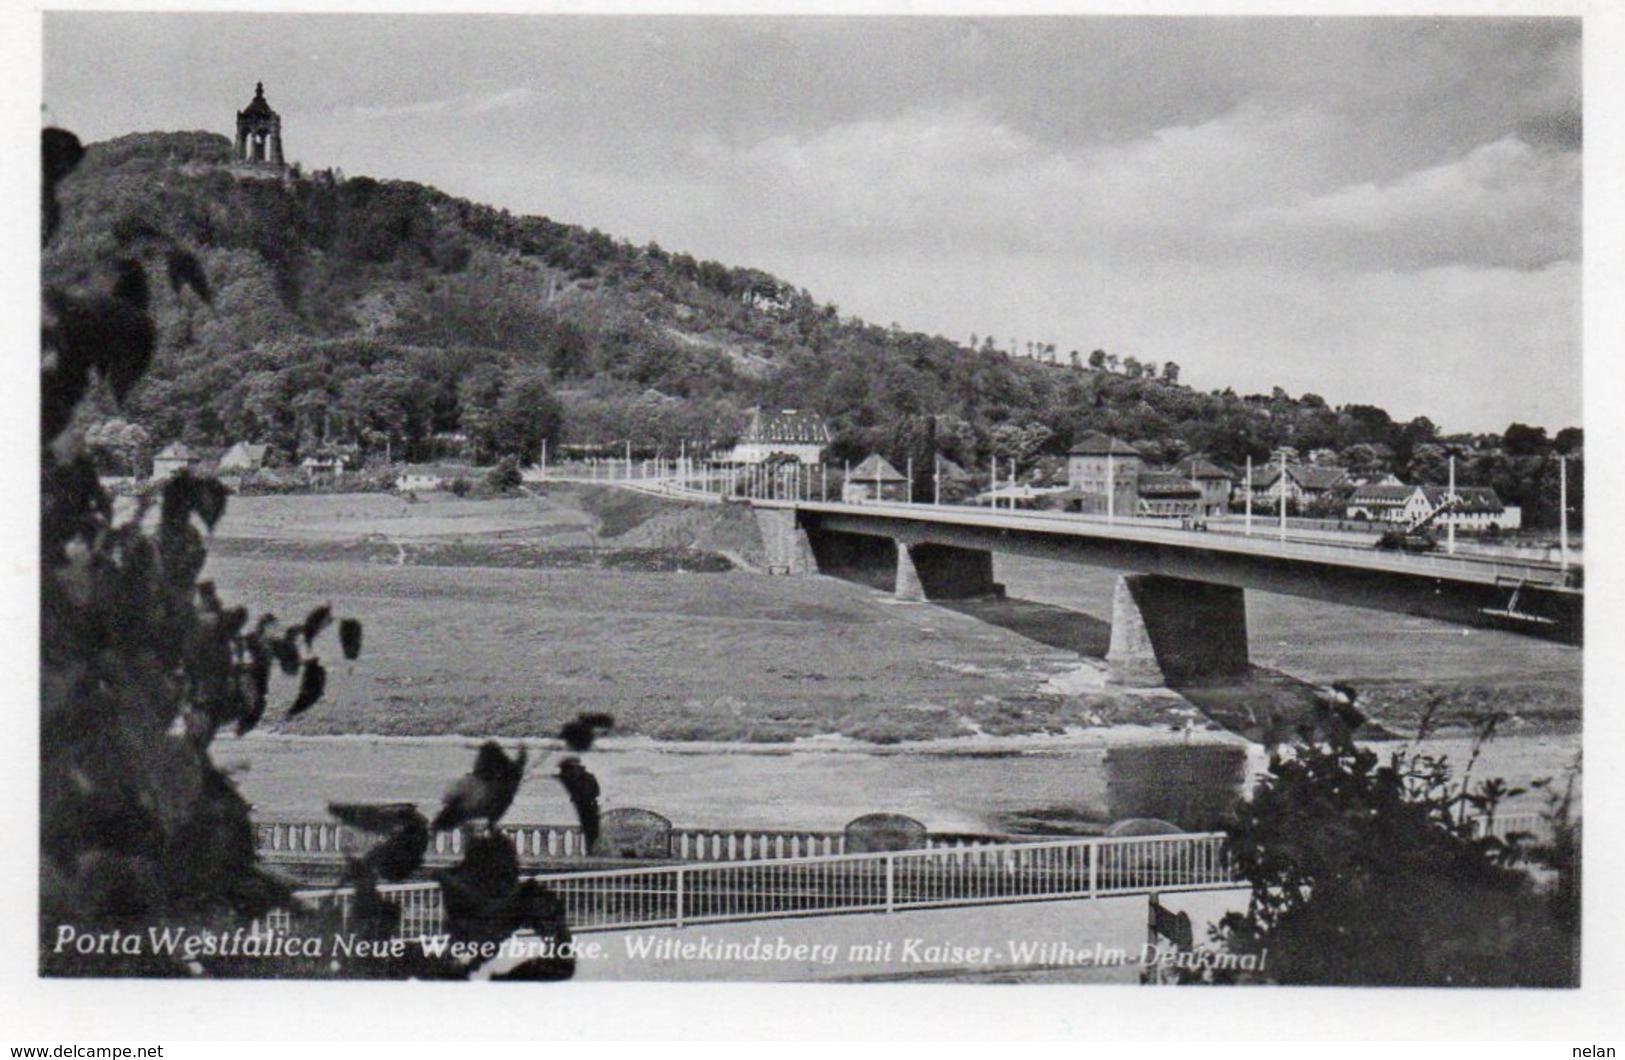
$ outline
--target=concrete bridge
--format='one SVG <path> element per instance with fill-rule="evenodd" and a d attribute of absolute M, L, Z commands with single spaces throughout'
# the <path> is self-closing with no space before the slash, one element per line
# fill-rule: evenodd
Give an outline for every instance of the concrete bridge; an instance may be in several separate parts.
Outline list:
<path fill-rule="evenodd" d="M 1277 538 L 1262 529 L 1254 535 L 1191 530 L 1063 513 L 998 511 L 917 504 L 754 501 L 771 569 L 786 574 L 824 573 L 856 580 L 913 600 L 962 599 L 1003 593 L 993 576 L 993 552 L 1000 552 L 1122 570 L 1114 598 L 1109 662 L 1113 680 L 1126 686 L 1199 681 L 1246 673 L 1249 667 L 1244 592 L 1250 589 L 1477 626 L 1491 626 L 1579 645 L 1583 631 L 1583 594 L 1556 564 L 1478 555 L 1384 552 L 1365 544 Z"/>

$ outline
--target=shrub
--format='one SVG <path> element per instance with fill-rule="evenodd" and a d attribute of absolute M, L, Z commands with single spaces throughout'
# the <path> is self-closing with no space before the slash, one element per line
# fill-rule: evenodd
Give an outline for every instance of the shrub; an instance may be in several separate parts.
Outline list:
<path fill-rule="evenodd" d="M 1501 801 L 1521 793 L 1496 779 L 1470 784 L 1471 762 L 1459 779 L 1444 758 L 1397 750 L 1384 763 L 1377 752 L 1358 746 L 1351 735 L 1363 719 L 1349 706 L 1325 707 L 1319 732 L 1305 734 L 1289 755 L 1272 755 L 1269 770 L 1229 830 L 1228 853 L 1251 889 L 1248 910 L 1222 919 L 1213 945 L 1235 954 L 1267 955 L 1265 977 L 1287 984 L 1443 986 L 1570 986 L 1578 984 L 1578 824 L 1569 820 L 1570 792 L 1557 797 L 1552 816 L 1557 839 L 1542 848 L 1529 845 L 1527 836 L 1486 834 Z M 1520 866 L 1533 862 L 1553 869 L 1556 883 L 1542 888 Z M 1480 741 L 1494 734 L 1494 716 L 1480 728 Z M 1236 981 L 1229 972 L 1212 975 L 1215 981 Z"/>

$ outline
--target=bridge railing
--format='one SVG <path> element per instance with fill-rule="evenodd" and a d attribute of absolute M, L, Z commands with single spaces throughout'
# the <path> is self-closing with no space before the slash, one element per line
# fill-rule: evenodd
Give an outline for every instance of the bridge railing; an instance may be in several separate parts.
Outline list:
<path fill-rule="evenodd" d="M 668 857 L 690 861 L 749 861 L 836 855 L 848 852 L 845 831 L 762 829 L 673 828 L 669 834 Z M 264 821 L 256 822 L 256 847 L 261 856 L 284 860 L 337 861 L 360 844 L 350 827 L 335 821 Z M 498 829 L 513 842 L 518 855 L 522 858 L 564 858 L 588 856 L 580 826 L 555 824 L 510 824 Z M 953 849 L 1025 842 L 1018 837 L 961 833 L 928 833 L 925 838 L 926 849 Z M 464 834 L 459 830 L 433 833 L 427 854 L 433 860 L 459 859 L 464 851 Z"/>
<path fill-rule="evenodd" d="M 1146 892 L 1235 888 L 1239 884 L 1224 853 L 1224 836 L 1218 832 L 1168 836 L 1083 839 L 651 867 L 622 870 L 543 874 L 535 877 L 560 896 L 572 931 L 583 932 L 762 919 L 1122 895 Z M 438 884 L 424 883 L 381 887 L 381 895 L 402 907 L 401 937 L 442 934 L 445 926 Z M 335 909 L 347 920 L 353 892 L 342 889 L 301 892 L 294 897 L 304 907 Z"/>

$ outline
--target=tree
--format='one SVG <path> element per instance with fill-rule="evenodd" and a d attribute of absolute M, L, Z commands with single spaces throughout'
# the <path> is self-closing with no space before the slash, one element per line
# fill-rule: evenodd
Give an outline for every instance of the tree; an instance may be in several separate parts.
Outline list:
<path fill-rule="evenodd" d="M 150 434 L 142 427 L 116 417 L 86 429 L 84 442 L 97 466 L 98 471 L 114 475 L 135 476 L 143 475 L 150 446 Z"/>
<path fill-rule="evenodd" d="M 1215 944 L 1235 954 L 1268 952 L 1267 977 L 1279 983 L 1327 985 L 1574 985 L 1578 980 L 1577 898 L 1573 892 L 1578 868 L 1577 825 L 1569 821 L 1567 799 L 1552 813 L 1558 844 L 1537 849 L 1521 834 L 1499 839 L 1483 827 L 1506 799 L 1523 792 L 1494 779 L 1470 783 L 1477 746 L 1493 735 L 1498 716 L 1481 721 L 1474 752 L 1459 779 L 1444 758 L 1402 750 L 1383 757 L 1354 741 L 1363 720 L 1345 693 L 1321 698 L 1313 724 L 1302 728 L 1290 752 L 1273 751 L 1267 773 L 1228 830 L 1228 853 L 1252 891 L 1247 911 L 1223 918 Z M 1519 866 L 1534 859 L 1555 868 L 1557 885 L 1543 890 Z"/>
<path fill-rule="evenodd" d="M 1180 367 L 1176 362 L 1169 361 L 1164 363 L 1162 373 L 1162 380 L 1166 383 L 1173 385 L 1178 383 L 1180 375 Z"/>
<path fill-rule="evenodd" d="M 1090 354 L 1088 360 L 1089 367 L 1098 371 L 1106 369 L 1108 356 L 1104 350 L 1100 349 L 1095 349 Z"/>
<path fill-rule="evenodd" d="M 1507 454 L 1514 457 L 1543 455 L 1551 449 L 1545 428 L 1513 422 L 1502 435 L 1502 445 Z"/>
<path fill-rule="evenodd" d="M 1016 424 L 1004 423 L 994 427 L 990 434 L 990 446 L 995 457 L 1006 462 L 1014 460 L 1019 468 L 1030 466 L 1033 460 L 1046 442 L 1052 437 L 1053 433 L 1047 426 L 1037 423 Z"/>
<path fill-rule="evenodd" d="M 1571 426 L 1560 429 L 1553 438 L 1553 447 L 1558 453 L 1566 455 L 1583 448 L 1584 440 L 1583 430 L 1578 427 Z"/>
<path fill-rule="evenodd" d="M 181 472 L 139 497 L 133 512 L 116 512 L 70 422 L 94 387 L 105 384 L 121 404 L 145 372 L 159 339 L 148 269 L 162 259 L 174 296 L 210 300 L 211 288 L 197 258 L 166 235 L 138 218 L 114 232 L 110 290 L 47 281 L 42 290 L 41 372 L 40 849 L 38 924 L 41 974 L 164 977 L 195 975 L 463 977 L 470 970 L 444 958 L 373 960 L 243 958 L 207 951 L 166 955 L 156 946 L 86 950 L 63 945 L 65 936 L 147 939 L 152 928 L 177 926 L 194 937 L 239 938 L 275 909 L 296 917 L 294 933 L 326 936 L 341 929 L 340 919 L 291 911 L 289 885 L 259 865 L 249 805 L 209 752 L 222 728 L 247 734 L 273 709 L 272 686 L 296 681 L 286 717 L 310 711 L 324 695 L 328 672 L 316 653 L 335 617 L 327 604 L 288 624 L 267 613 L 251 622 L 246 606 L 225 604 L 212 581 L 198 580 L 207 558 L 203 530 L 213 530 L 225 512 L 229 491 L 216 480 Z M 477 873 L 463 914 L 447 901 L 450 934 L 467 938 L 475 927 L 498 940 L 526 927 L 554 940 L 567 937 L 558 900 L 539 883 L 519 884 L 511 842 L 493 835 L 484 844 L 504 847 L 515 871 Z M 366 855 L 351 866 L 354 902 L 347 930 L 368 939 L 390 938 L 401 928 L 401 910 L 381 898 Z M 57 185 L 84 157 L 77 138 L 57 128 L 43 132 L 43 231 L 47 243 L 58 227 Z M 337 622 L 338 649 L 348 661 L 361 654 L 361 624 L 347 617 Z M 405 876 L 421 866 L 428 834 L 392 862 L 389 871 Z M 567 978 L 571 968 L 554 965 L 536 974 Z"/>
<path fill-rule="evenodd" d="M 257 917 L 287 898 L 286 888 L 259 869 L 247 804 L 207 754 L 220 728 L 253 729 L 267 709 L 273 670 L 300 675 L 291 714 L 308 709 L 320 695 L 326 672 L 309 650 L 326 619 L 315 612 L 289 637 L 269 614 L 250 626 L 246 608 L 223 606 L 211 583 L 197 581 L 206 557 L 200 526 L 212 529 L 225 509 L 225 487 L 181 473 L 142 498 L 134 515 L 118 520 L 90 461 L 64 427 L 99 376 L 122 401 L 144 372 L 158 339 L 146 278 L 149 255 L 163 255 L 177 296 L 212 294 L 195 257 L 149 226 L 137 235 L 116 238 L 112 295 L 47 284 L 42 317 L 41 710 L 41 931 L 67 924 L 81 931 L 175 918 Z M 46 240 L 54 231 L 56 185 L 82 156 L 76 137 L 55 129 L 44 132 Z M 175 974 L 163 958 L 148 954 L 108 966 L 125 974 Z M 80 974 L 83 965 L 42 947 L 42 967 L 49 974 Z M 156 503 L 158 516 L 150 532 L 143 524 Z"/>
<path fill-rule="evenodd" d="M 1346 447 L 1340 455 L 1343 465 L 1352 472 L 1363 474 L 1379 473 L 1389 470 L 1388 455 L 1384 451 L 1385 447 L 1363 442 Z"/>
<path fill-rule="evenodd" d="M 1450 451 L 1444 446 L 1432 443 L 1416 445 L 1412 452 L 1405 476 L 1407 482 L 1425 484 L 1443 484 L 1448 481 Z"/>
<path fill-rule="evenodd" d="M 553 395 L 545 374 L 533 369 L 519 368 L 504 376 L 501 395 L 494 413 L 487 419 L 487 433 L 476 442 L 495 457 L 509 457 L 524 464 L 538 460 L 543 439 L 549 440 L 556 446 L 562 439 L 564 416 L 562 407 Z"/>

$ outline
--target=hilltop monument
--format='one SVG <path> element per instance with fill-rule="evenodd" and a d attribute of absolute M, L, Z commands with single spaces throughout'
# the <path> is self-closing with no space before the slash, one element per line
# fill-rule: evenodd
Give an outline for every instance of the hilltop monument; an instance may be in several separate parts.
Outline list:
<path fill-rule="evenodd" d="M 282 143 L 280 115 L 270 107 L 265 97 L 263 82 L 256 84 L 255 96 L 248 106 L 237 113 L 236 144 L 235 161 L 240 164 L 283 170 L 285 166 Z"/>

